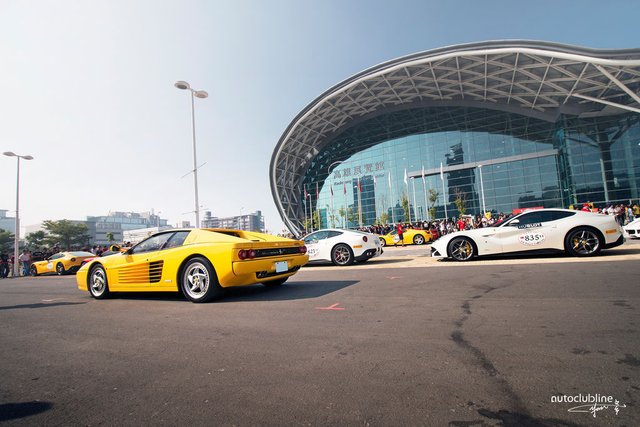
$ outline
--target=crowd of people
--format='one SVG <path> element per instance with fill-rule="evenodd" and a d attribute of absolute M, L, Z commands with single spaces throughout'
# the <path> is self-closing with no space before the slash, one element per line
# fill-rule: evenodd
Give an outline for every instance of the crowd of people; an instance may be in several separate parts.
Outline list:
<path fill-rule="evenodd" d="M 511 216 L 501 212 L 485 216 L 479 215 L 464 215 L 458 218 L 454 217 L 445 220 L 406 222 L 400 222 L 402 229 L 417 229 L 429 231 L 432 235 L 434 240 L 441 236 L 452 232 L 487 227 L 491 226 Z M 571 209 L 586 211 L 614 216 L 619 224 L 623 226 L 640 217 L 640 207 L 639 203 L 633 203 L 628 205 L 622 204 L 610 204 L 600 207 L 595 206 L 593 203 L 584 203 L 580 206 L 572 206 Z M 381 235 L 385 235 L 395 230 L 398 231 L 398 224 L 386 224 L 384 225 L 374 225 L 356 228 L 360 231 Z"/>

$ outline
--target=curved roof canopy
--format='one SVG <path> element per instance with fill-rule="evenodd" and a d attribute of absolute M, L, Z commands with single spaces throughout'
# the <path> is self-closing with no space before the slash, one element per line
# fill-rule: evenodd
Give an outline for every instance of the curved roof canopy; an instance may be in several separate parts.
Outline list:
<path fill-rule="evenodd" d="M 548 121 L 555 121 L 560 114 L 584 117 L 634 112 L 640 113 L 640 49 L 600 50 L 543 42 L 521 41 L 494 41 L 446 47 L 403 57 L 375 66 L 351 77 L 326 91 L 300 112 L 283 133 L 273 153 L 270 166 L 270 182 L 274 200 L 285 224 L 296 235 L 303 229 L 299 219 L 304 205 L 303 179 L 314 159 L 335 138 L 350 128 L 366 120 L 395 110 L 443 106 L 467 106 L 503 110 Z"/>

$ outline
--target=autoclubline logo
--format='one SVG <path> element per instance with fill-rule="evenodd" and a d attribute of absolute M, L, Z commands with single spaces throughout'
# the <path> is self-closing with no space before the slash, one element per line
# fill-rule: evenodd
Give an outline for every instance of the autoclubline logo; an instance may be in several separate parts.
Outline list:
<path fill-rule="evenodd" d="M 556 395 L 551 397 L 551 403 L 559 403 L 580 404 L 580 405 L 569 408 L 567 412 L 578 413 L 590 413 L 595 419 L 598 412 L 612 408 L 617 416 L 621 408 L 626 408 L 626 404 L 622 404 L 612 396 L 609 396 L 597 394 L 583 394 L 581 393 L 577 395 Z"/>

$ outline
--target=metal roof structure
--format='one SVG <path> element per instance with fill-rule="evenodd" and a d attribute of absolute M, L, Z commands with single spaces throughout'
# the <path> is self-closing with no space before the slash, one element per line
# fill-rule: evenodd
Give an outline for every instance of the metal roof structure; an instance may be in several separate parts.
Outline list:
<path fill-rule="evenodd" d="M 286 129 L 275 148 L 270 165 L 270 183 L 274 200 L 284 222 L 295 235 L 302 229 L 300 220 L 303 203 L 303 179 L 314 159 L 331 141 L 350 128 L 368 119 L 396 110 L 424 107 L 451 106 L 467 106 L 502 110 L 553 122 L 562 114 L 583 117 L 617 114 L 630 111 L 640 113 L 640 49 L 599 50 L 546 42 L 517 40 L 513 41 L 494 41 L 452 46 L 406 56 L 370 68 L 345 80 L 326 91 L 300 112 Z"/>

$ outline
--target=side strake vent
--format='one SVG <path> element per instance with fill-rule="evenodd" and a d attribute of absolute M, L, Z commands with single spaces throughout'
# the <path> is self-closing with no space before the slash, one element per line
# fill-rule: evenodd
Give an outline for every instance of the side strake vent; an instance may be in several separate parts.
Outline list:
<path fill-rule="evenodd" d="M 162 276 L 163 262 L 164 261 L 154 261 L 156 262 L 151 262 L 149 265 L 149 282 L 152 283 L 156 283 L 160 282 Z"/>

